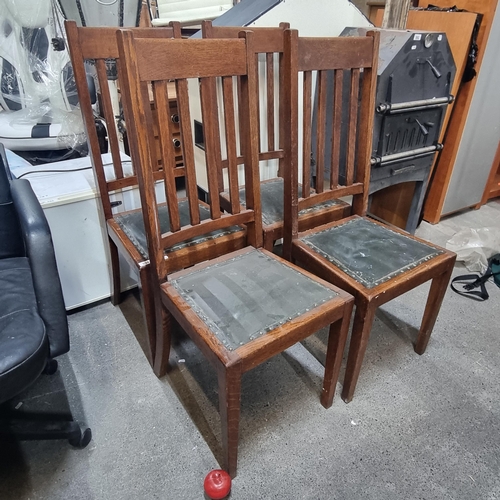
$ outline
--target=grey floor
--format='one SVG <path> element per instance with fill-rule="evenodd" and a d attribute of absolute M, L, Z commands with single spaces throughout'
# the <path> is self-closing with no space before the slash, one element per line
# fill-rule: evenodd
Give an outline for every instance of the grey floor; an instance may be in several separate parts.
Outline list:
<path fill-rule="evenodd" d="M 489 300 L 481 304 L 448 292 L 426 353 L 419 357 L 412 349 L 429 285 L 422 286 L 382 307 L 377 315 L 354 400 L 348 406 L 339 398 L 340 383 L 333 406 L 325 411 L 319 401 L 326 336 L 321 332 L 244 376 L 238 474 L 233 483 L 231 499 L 500 499 L 500 405 L 499 401 L 500 355 L 500 289 L 488 282 Z M 0 450 L 0 499 L 203 499 L 203 477 L 217 466 L 221 450 L 215 373 L 185 337 L 179 336 L 171 356 L 172 373 L 160 380 L 154 376 L 133 333 L 143 332 L 136 295 L 130 293 L 119 308 L 107 303 L 69 315 L 72 340 L 71 352 L 60 359 L 60 371 L 52 377 L 45 376 L 14 403 L 22 409 L 36 408 L 50 412 L 70 407 L 75 419 L 92 427 L 94 439 L 85 450 L 73 450 L 65 441 L 27 442 Z M 423 222 L 417 233 L 441 245 L 462 227 L 500 227 L 500 201 L 492 201 L 478 211 L 466 211 L 432 226 Z M 457 265 L 455 274 L 464 273 L 464 267 Z"/>

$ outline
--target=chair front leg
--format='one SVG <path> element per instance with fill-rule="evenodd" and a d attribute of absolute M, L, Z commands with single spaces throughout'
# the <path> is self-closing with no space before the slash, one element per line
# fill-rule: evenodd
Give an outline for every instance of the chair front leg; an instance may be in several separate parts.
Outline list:
<path fill-rule="evenodd" d="M 239 363 L 229 366 L 222 366 L 218 367 L 219 398 L 219 406 L 222 434 L 222 440 L 224 467 L 233 479 L 236 475 L 237 465 L 238 445 L 241 395 L 241 365 Z"/>
<path fill-rule="evenodd" d="M 147 266 L 140 269 L 139 274 L 139 280 L 138 284 L 145 328 L 146 328 L 146 333 L 145 340 L 148 359 L 152 367 L 154 365 L 156 345 L 156 323 L 154 297 L 151 284 L 150 271 L 150 266 Z"/>
<path fill-rule="evenodd" d="M 341 365 L 343 354 L 348 333 L 353 304 L 353 300 L 349 300 L 344 307 L 344 316 L 330 326 L 325 366 L 325 371 L 321 399 L 321 403 L 326 409 L 332 405 Z"/>
<path fill-rule="evenodd" d="M 117 306 L 121 301 L 121 279 L 120 272 L 119 255 L 117 247 L 111 238 L 108 236 L 109 249 L 111 265 L 111 270 L 112 274 L 111 279 L 111 291 L 110 298 L 112 305 Z"/>
<path fill-rule="evenodd" d="M 441 307 L 442 302 L 446 293 L 453 269 L 454 265 L 454 259 L 450 259 L 450 263 L 446 271 L 432 280 L 431 286 L 427 300 L 422 321 L 414 351 L 420 355 L 424 353 Z"/>
<path fill-rule="evenodd" d="M 173 318 L 170 312 L 164 307 L 160 306 L 160 310 L 159 314 L 160 320 L 156 327 L 158 332 L 156 339 L 156 346 L 154 368 L 155 373 L 159 378 L 163 376 L 167 373 L 169 365 L 169 358 L 171 347 L 171 335 Z"/>
<path fill-rule="evenodd" d="M 350 343 L 346 370 L 341 397 L 347 403 L 352 400 L 366 350 L 377 306 L 362 296 L 356 300 L 356 309 Z"/>

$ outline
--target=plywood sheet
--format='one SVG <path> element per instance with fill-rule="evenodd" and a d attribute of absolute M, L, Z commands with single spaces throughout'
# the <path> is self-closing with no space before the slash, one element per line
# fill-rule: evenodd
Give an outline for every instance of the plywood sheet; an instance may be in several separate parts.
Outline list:
<path fill-rule="evenodd" d="M 463 84 L 454 107 L 454 111 L 447 128 L 446 143 L 444 150 L 440 154 L 439 161 L 435 169 L 432 185 L 428 192 L 424 210 L 424 218 L 431 223 L 438 223 L 442 215 L 446 195 L 447 196 L 451 179 L 463 133 L 477 81 L 477 78 Z M 478 58 L 475 68 L 479 74 L 498 0 L 457 0 L 452 3 L 458 8 L 484 15 L 481 24 L 477 37 L 478 51 Z M 446 0 L 434 0 L 430 2 L 421 0 L 418 4 L 422 7 L 426 7 L 431 3 L 436 6 L 445 8 L 450 6 L 450 2 Z"/>

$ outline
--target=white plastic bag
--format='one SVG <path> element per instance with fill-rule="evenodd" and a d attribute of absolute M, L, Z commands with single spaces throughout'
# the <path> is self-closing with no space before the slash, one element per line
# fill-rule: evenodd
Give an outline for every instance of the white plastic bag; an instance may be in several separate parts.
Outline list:
<path fill-rule="evenodd" d="M 467 228 L 456 233 L 446 244 L 446 248 L 456 253 L 458 261 L 462 261 L 469 271 L 476 272 L 483 274 L 487 268 L 487 262 L 490 257 L 500 252 L 500 227 L 485 227 L 477 229 Z"/>

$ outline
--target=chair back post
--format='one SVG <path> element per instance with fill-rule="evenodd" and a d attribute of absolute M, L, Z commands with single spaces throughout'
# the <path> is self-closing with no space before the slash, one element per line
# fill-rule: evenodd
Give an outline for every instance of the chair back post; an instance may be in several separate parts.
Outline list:
<path fill-rule="evenodd" d="M 284 179 L 284 208 L 283 257 L 287 260 L 291 261 L 291 251 L 292 241 L 298 237 L 298 101 L 299 97 L 297 56 L 298 38 L 298 31 L 289 29 L 284 31 L 283 75 L 283 106 L 284 110 L 283 131 L 283 137 L 284 161 L 287 167 Z"/>
<path fill-rule="evenodd" d="M 135 166 L 141 199 L 141 203 L 146 236 L 148 244 L 150 262 L 154 276 L 161 276 L 165 274 L 163 253 L 161 251 L 161 239 L 159 226 L 155 208 L 157 204 L 153 171 L 149 167 L 152 162 L 151 139 L 141 140 L 144 131 L 149 129 L 146 116 L 145 105 L 150 105 L 148 89 L 141 85 L 134 44 L 134 36 L 131 30 L 119 30 L 117 34 L 119 54 L 121 62 L 122 79 L 121 83 L 123 104 L 128 121 L 127 126 L 130 131 L 131 143 L 131 153 L 132 161 Z"/>
<path fill-rule="evenodd" d="M 87 84 L 87 77 L 84 64 L 85 58 L 82 52 L 82 45 L 79 34 L 79 29 L 75 21 L 69 20 L 65 20 L 65 30 L 67 35 L 70 55 L 76 84 L 78 93 L 79 104 L 83 119 L 92 161 L 95 181 L 100 195 L 105 221 L 112 217 L 111 203 L 109 198 L 106 180 L 94 118 L 92 107 L 91 98 Z"/>
<path fill-rule="evenodd" d="M 172 34 L 173 38 L 178 38 L 178 39 L 182 38 L 182 36 L 181 25 L 179 21 L 170 21 L 168 25 L 172 30 Z"/>
<path fill-rule="evenodd" d="M 373 43 L 372 60 L 371 67 L 364 68 L 361 95 L 362 102 L 367 102 L 361 109 L 360 114 L 360 122 L 365 125 L 365 129 L 360 131 L 357 154 L 357 164 L 356 181 L 362 183 L 365 187 L 362 194 L 353 196 L 352 208 L 353 213 L 365 216 L 368 208 L 370 176 L 373 135 L 373 126 L 375 113 L 376 99 L 376 92 L 380 37 L 380 32 L 376 30 L 367 31 L 366 37 L 372 37 Z"/>
<path fill-rule="evenodd" d="M 239 100 L 241 109 L 239 116 L 240 132 L 242 136 L 242 142 L 245 146 L 243 150 L 245 165 L 245 196 L 247 209 L 253 210 L 254 218 L 247 226 L 247 237 L 249 244 L 257 248 L 261 247 L 263 243 L 261 198 L 260 189 L 259 156 L 259 146 L 258 142 L 259 132 L 259 114 L 257 97 L 258 93 L 258 78 L 257 67 L 255 63 L 254 33 L 250 31 L 242 31 L 238 37 L 245 39 L 247 52 L 247 76 L 240 78 L 240 83 L 242 96 Z M 245 115 L 249 119 L 244 119 Z"/>

